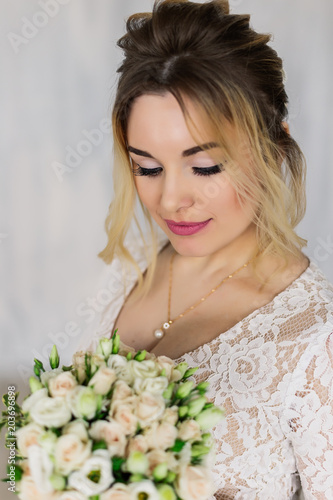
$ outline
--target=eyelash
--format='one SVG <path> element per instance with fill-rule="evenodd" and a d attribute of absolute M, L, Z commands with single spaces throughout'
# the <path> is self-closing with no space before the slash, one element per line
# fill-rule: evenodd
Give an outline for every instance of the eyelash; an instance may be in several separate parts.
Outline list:
<path fill-rule="evenodd" d="M 218 164 L 210 167 L 205 168 L 193 167 L 194 172 L 192 172 L 196 175 L 201 176 L 207 176 L 214 175 L 218 173 L 222 172 L 223 168 L 222 164 Z M 158 176 L 161 170 L 163 170 L 159 167 L 157 168 L 147 169 L 142 167 L 138 164 L 136 162 L 137 168 L 135 169 L 132 168 L 132 172 L 133 172 L 135 176 L 149 176 L 151 177 Z"/>

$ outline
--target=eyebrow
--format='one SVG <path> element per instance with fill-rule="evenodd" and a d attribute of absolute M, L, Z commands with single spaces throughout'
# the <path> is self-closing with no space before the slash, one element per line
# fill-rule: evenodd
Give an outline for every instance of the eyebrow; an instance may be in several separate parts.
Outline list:
<path fill-rule="evenodd" d="M 193 147 L 183 151 L 181 156 L 184 157 L 188 157 L 196 154 L 199 152 L 218 147 L 218 144 L 214 142 L 210 142 L 204 144 Z M 128 145 L 127 149 L 128 151 L 141 156 L 150 158 L 154 158 L 150 153 L 133 147 Z"/>

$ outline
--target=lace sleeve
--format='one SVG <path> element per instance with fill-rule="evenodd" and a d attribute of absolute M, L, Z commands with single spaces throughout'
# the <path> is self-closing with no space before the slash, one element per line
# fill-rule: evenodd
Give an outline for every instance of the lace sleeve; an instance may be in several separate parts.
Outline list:
<path fill-rule="evenodd" d="M 329 500 L 333 498 L 333 381 L 333 324 L 327 323 L 307 349 L 297 366 L 292 378 L 287 398 L 283 421 L 285 426 L 285 432 L 291 443 L 294 450 L 298 470 L 300 477 L 305 500 Z"/>

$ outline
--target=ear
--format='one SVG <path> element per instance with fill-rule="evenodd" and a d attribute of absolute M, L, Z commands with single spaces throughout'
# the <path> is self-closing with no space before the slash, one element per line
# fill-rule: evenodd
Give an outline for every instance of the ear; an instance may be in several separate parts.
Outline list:
<path fill-rule="evenodd" d="M 282 126 L 288 134 L 289 136 L 290 134 L 289 124 L 285 121 L 282 121 Z"/>

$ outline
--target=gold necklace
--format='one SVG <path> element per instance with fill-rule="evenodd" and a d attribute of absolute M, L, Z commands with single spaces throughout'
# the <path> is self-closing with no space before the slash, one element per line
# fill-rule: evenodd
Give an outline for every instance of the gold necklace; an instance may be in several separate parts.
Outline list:
<path fill-rule="evenodd" d="M 214 288 L 206 295 L 193 305 L 186 309 L 183 313 L 179 314 L 176 318 L 170 319 L 171 298 L 172 284 L 172 270 L 173 260 L 176 254 L 175 252 L 171 257 L 170 261 L 169 276 L 169 285 L 168 308 L 168 321 L 164 322 L 162 326 L 154 331 L 155 338 L 159 340 L 162 339 L 165 333 L 165 330 L 169 329 L 172 324 L 177 320 L 181 318 L 186 314 L 198 306 L 208 298 L 212 294 L 224 283 L 228 280 L 232 278 L 243 269 L 245 268 L 251 263 L 258 257 L 258 253 L 251 259 L 236 270 L 231 274 L 226 277 Z"/>

